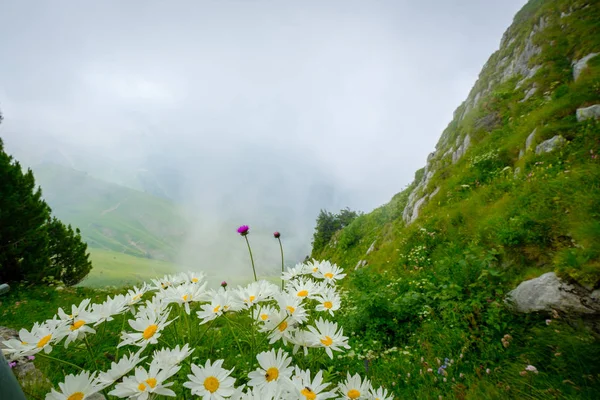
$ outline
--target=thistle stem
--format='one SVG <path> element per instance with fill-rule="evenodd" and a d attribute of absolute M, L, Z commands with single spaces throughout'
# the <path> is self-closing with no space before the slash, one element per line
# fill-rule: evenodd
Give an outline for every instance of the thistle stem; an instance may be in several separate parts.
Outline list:
<path fill-rule="evenodd" d="M 254 263 L 253 256 L 250 245 L 249 246 L 249 241 L 246 234 L 244 237 L 246 240 L 251 260 L 253 271 L 255 281 L 257 281 L 257 277 L 255 269 L 255 265 Z"/>
<path fill-rule="evenodd" d="M 284 268 L 284 254 L 282 245 L 280 237 L 276 238 L 278 239 L 280 247 L 281 255 L 281 274 L 282 272 L 281 281 L 281 288 L 283 291 L 284 287 L 284 282 L 283 278 Z"/>

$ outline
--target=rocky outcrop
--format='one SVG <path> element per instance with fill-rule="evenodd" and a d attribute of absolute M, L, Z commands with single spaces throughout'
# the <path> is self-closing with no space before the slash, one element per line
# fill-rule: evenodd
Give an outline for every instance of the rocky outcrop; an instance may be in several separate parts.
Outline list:
<path fill-rule="evenodd" d="M 376 241 L 374 241 L 370 246 L 367 251 L 366 254 L 367 255 L 373 251 L 375 247 Z"/>
<path fill-rule="evenodd" d="M 557 135 L 539 144 L 536 148 L 535 153 L 539 155 L 540 154 L 549 152 L 553 151 L 558 148 L 564 146 L 567 142 L 565 138 L 559 135 Z"/>
<path fill-rule="evenodd" d="M 535 139 L 537 128 L 535 128 L 527 138 L 526 140 L 525 147 L 525 151 L 529 150 L 532 146 Z"/>
<path fill-rule="evenodd" d="M 579 122 L 589 119 L 596 118 L 594 119 L 599 119 L 600 117 L 600 104 L 596 104 L 585 108 L 580 108 L 576 110 L 576 117 Z"/>
<path fill-rule="evenodd" d="M 538 312 L 550 312 L 554 310 L 568 314 L 583 314 L 588 315 L 595 314 L 600 315 L 600 302 L 591 297 L 591 292 L 583 287 L 576 284 L 570 284 L 558 278 L 554 272 L 550 272 L 542 275 L 537 278 L 525 281 L 518 285 L 516 289 L 508 293 L 507 302 L 513 306 L 515 310 L 523 313 Z"/>
<path fill-rule="evenodd" d="M 584 57 L 579 60 L 577 60 L 573 61 L 572 65 L 573 69 L 573 80 L 576 81 L 579 77 L 581 73 L 587 66 L 588 61 L 598 55 L 600 53 L 590 53 Z"/>

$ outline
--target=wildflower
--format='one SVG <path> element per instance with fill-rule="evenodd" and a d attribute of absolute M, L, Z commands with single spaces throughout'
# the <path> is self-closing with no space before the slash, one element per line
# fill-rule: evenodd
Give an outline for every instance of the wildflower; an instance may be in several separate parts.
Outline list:
<path fill-rule="evenodd" d="M 369 380 L 367 378 L 363 381 L 359 375 L 357 374 L 351 377 L 349 373 L 347 373 L 347 379 L 342 383 L 338 384 L 338 389 L 341 394 L 343 399 L 359 399 L 366 398 L 369 392 L 372 388 Z"/>
<path fill-rule="evenodd" d="M 203 320 L 199 324 L 204 324 L 208 322 L 213 320 L 231 309 L 232 305 L 232 299 L 227 293 L 223 291 L 215 296 L 212 300 L 210 304 L 206 304 L 201 306 L 202 310 L 197 312 L 197 317 Z"/>
<path fill-rule="evenodd" d="M 488 368 L 485 370 L 486 374 L 490 374 L 491 372 L 492 371 Z"/>
<path fill-rule="evenodd" d="M 122 313 L 126 310 L 127 306 L 127 298 L 123 295 L 117 295 L 112 299 L 109 295 L 104 303 L 100 304 L 92 304 L 92 314 L 94 314 L 96 321 L 94 327 L 104 322 L 112 321 L 114 316 Z"/>
<path fill-rule="evenodd" d="M 9 366 L 11 369 L 15 367 L 17 364 L 17 362 L 15 361 L 11 361 L 13 362 L 9 362 Z"/>
<path fill-rule="evenodd" d="M 178 366 L 171 368 L 163 369 L 155 364 L 150 366 L 147 372 L 142 366 L 135 369 L 134 375 L 123 378 L 122 382 L 118 383 L 115 388 L 108 394 L 122 398 L 126 397 L 131 399 L 146 400 L 153 394 L 174 397 L 176 396 L 175 392 L 167 388 L 174 384 L 173 381 L 165 384 L 164 382 L 179 371 L 180 367 Z"/>
<path fill-rule="evenodd" d="M 315 321 L 316 327 L 310 326 L 308 328 L 313 335 L 312 341 L 314 345 L 325 348 L 326 353 L 333 359 L 333 355 L 332 350 L 338 351 L 342 351 L 342 348 L 349 349 L 348 341 L 348 337 L 343 336 L 343 328 L 338 329 L 337 323 L 334 323 L 320 319 Z"/>
<path fill-rule="evenodd" d="M 538 372 L 537 368 L 536 367 L 532 365 L 528 365 L 525 369 L 526 371 L 533 372 L 537 374 Z"/>
<path fill-rule="evenodd" d="M 371 397 L 375 400 L 393 400 L 394 396 L 390 394 L 389 395 L 387 390 L 383 388 L 379 388 L 376 390 L 373 389 L 373 387 L 370 391 L 370 393 Z"/>
<path fill-rule="evenodd" d="M 296 324 L 289 322 L 289 317 L 286 311 L 280 311 L 271 316 L 269 320 L 265 321 L 264 326 L 259 327 L 259 331 L 269 333 L 270 345 L 281 339 L 286 344 L 292 337 L 293 332 L 297 330 Z"/>
<path fill-rule="evenodd" d="M 329 287 L 319 295 L 314 298 L 319 302 L 315 308 L 316 311 L 322 311 L 329 312 L 329 314 L 333 316 L 335 311 L 339 310 L 341 304 L 341 300 L 339 295 L 334 288 Z"/>
<path fill-rule="evenodd" d="M 286 271 L 282 273 L 282 278 L 284 281 L 288 281 L 293 279 L 299 276 L 305 275 L 309 273 L 307 268 L 306 265 L 302 264 L 298 264 L 294 267 L 290 268 L 288 267 Z"/>
<path fill-rule="evenodd" d="M 325 282 L 330 285 L 335 285 L 336 281 L 343 278 L 347 275 L 343 273 L 343 269 L 334 264 L 333 265 L 327 261 L 322 261 L 319 265 L 316 272 L 313 272 L 313 277 L 320 279 L 324 279 Z M 315 264 L 313 264 L 313 271 L 315 267 Z"/>
<path fill-rule="evenodd" d="M 305 400 L 323 400 L 335 397 L 335 393 L 332 391 L 325 391 L 331 385 L 328 383 L 323 383 L 322 371 L 318 371 L 312 380 L 310 376 L 311 374 L 310 370 L 301 370 L 297 367 L 295 367 L 295 371 L 291 381 L 294 389 L 294 398 Z"/>
<path fill-rule="evenodd" d="M 133 308 L 134 305 L 141 301 L 142 296 L 148 291 L 148 287 L 145 282 L 141 288 L 137 288 L 137 286 L 134 286 L 133 289 L 129 289 L 126 296 L 127 300 L 127 302 L 130 307 L 131 312 L 133 313 L 134 309 Z"/>
<path fill-rule="evenodd" d="M 300 279 L 289 282 L 287 288 L 288 292 L 299 298 L 303 299 L 308 298 L 313 298 L 318 294 L 318 288 L 315 283 L 311 280 L 307 279 Z"/>
<path fill-rule="evenodd" d="M 179 285 L 181 286 L 167 288 L 164 293 L 165 302 L 170 303 L 174 302 L 180 305 L 184 305 L 185 310 L 188 315 L 190 314 L 190 303 L 200 301 L 202 295 L 207 284 L 206 282 L 200 285 L 193 283 L 186 283 Z"/>
<path fill-rule="evenodd" d="M 27 356 L 28 360 L 32 361 L 35 360 L 35 356 Z"/>
<path fill-rule="evenodd" d="M 23 328 L 19 332 L 19 339 L 11 339 L 2 343 L 7 347 L 4 350 L 5 354 L 10 354 L 13 359 L 18 357 L 31 356 L 43 350 L 47 354 L 51 352 L 53 343 L 60 341 L 67 333 L 67 329 L 65 324 L 58 323 L 58 319 L 56 324 L 50 323 L 45 323 L 41 324 L 36 322 L 30 331 Z"/>
<path fill-rule="evenodd" d="M 151 309 L 145 309 L 143 312 L 138 313 L 135 320 L 128 320 L 130 327 L 139 332 L 133 333 L 122 332 L 121 335 L 122 342 L 117 347 L 121 347 L 125 345 L 134 345 L 144 347 L 149 344 L 156 344 L 161 335 L 161 331 L 173 321 L 173 320 L 166 322 L 170 312 L 165 312 L 164 314 L 158 313 Z"/>
<path fill-rule="evenodd" d="M 546 325 L 551 325 L 549 324 L 553 321 L 550 319 L 546 319 L 545 321 Z"/>
<path fill-rule="evenodd" d="M 228 285 L 226 281 L 222 281 L 220 285 L 221 287 L 226 288 Z"/>
<path fill-rule="evenodd" d="M 155 350 L 153 354 L 153 358 L 152 363 L 158 364 L 164 368 L 169 368 L 177 365 L 181 363 L 184 359 L 188 357 L 193 353 L 194 349 L 190 349 L 187 343 L 182 347 L 178 345 L 173 349 L 164 348 L 160 350 Z"/>
<path fill-rule="evenodd" d="M 46 396 L 46 400 L 64 400 L 83 399 L 101 390 L 100 386 L 94 383 L 94 375 L 87 371 L 84 371 L 77 375 L 67 375 L 64 382 L 59 383 L 60 392 L 53 389 Z"/>
<path fill-rule="evenodd" d="M 258 354 L 256 357 L 259 363 L 260 368 L 258 368 L 254 371 L 249 373 L 248 376 L 250 380 L 247 385 L 255 387 L 274 386 L 282 382 L 289 382 L 294 368 L 289 366 L 292 360 L 281 348 L 278 351 L 272 350 Z"/>
<path fill-rule="evenodd" d="M 281 235 L 280 232 L 276 231 L 273 234 L 274 238 L 279 239 Z"/>
<path fill-rule="evenodd" d="M 265 305 L 253 311 L 253 318 L 258 321 L 264 322 L 268 321 L 271 317 L 277 313 L 277 311 L 274 307 L 267 305 Z"/>
<path fill-rule="evenodd" d="M 303 299 L 284 292 L 274 296 L 278 304 L 279 309 L 286 312 L 289 316 L 289 322 L 296 322 L 301 323 L 305 322 L 308 318 L 305 308 L 301 304 Z"/>
<path fill-rule="evenodd" d="M 319 347 L 314 344 L 313 340 L 313 335 L 311 332 L 303 330 L 299 330 L 294 332 L 290 340 L 290 342 L 294 345 L 293 350 L 293 354 L 296 354 L 300 347 L 302 347 L 305 356 L 309 355 L 308 354 L 308 348 L 312 348 Z"/>
<path fill-rule="evenodd" d="M 116 362 L 112 362 L 110 369 L 105 372 L 101 372 L 96 379 L 95 382 L 103 388 L 108 387 L 128 373 L 147 357 L 140 357 L 141 353 L 144 349 L 140 349 L 136 354 L 129 352 L 129 355 L 124 356 Z"/>
<path fill-rule="evenodd" d="M 234 387 L 235 379 L 229 376 L 234 369 L 228 370 L 222 368 L 223 360 L 217 360 L 211 366 L 211 361 L 207 360 L 205 366 L 202 368 L 192 364 L 192 374 L 187 375 L 189 380 L 182 385 L 185 387 L 191 389 L 192 395 L 200 396 L 205 400 L 220 400 L 224 397 L 230 397 L 234 392 Z"/>
<path fill-rule="evenodd" d="M 249 232 L 249 226 L 245 225 L 241 225 L 237 230 L 238 233 L 242 236 L 246 236 Z"/>
<path fill-rule="evenodd" d="M 60 307 L 58 310 L 58 316 L 63 322 L 67 322 L 69 326 L 66 332 L 65 348 L 67 348 L 70 343 L 83 338 L 89 333 L 95 334 L 96 331 L 88 325 L 96 322 L 98 316 L 87 309 L 91 299 L 84 299 L 79 306 L 72 305 L 72 313 L 68 316 Z"/>

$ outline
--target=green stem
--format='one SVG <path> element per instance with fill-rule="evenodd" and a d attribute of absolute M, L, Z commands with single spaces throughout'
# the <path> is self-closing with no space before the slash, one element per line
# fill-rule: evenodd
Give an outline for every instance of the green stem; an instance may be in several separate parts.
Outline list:
<path fill-rule="evenodd" d="M 66 361 L 41 353 L 37 353 L 36 356 L 40 356 L 51 360 L 60 362 L 83 371 L 84 369 L 84 368 Z"/>
<path fill-rule="evenodd" d="M 249 252 L 251 260 L 253 271 L 255 281 L 257 281 L 257 277 L 255 269 L 255 266 L 252 253 L 251 248 L 249 244 L 249 241 L 246 234 L 246 236 L 243 237 L 245 237 Z"/>
<path fill-rule="evenodd" d="M 192 346 L 192 348 L 195 348 L 196 346 L 200 341 L 206 334 L 210 329 L 218 317 L 211 321 L 206 329 L 196 340 Z"/>
<path fill-rule="evenodd" d="M 235 340 L 241 355 L 243 358 L 243 353 L 244 353 L 241 347 L 241 345 L 237 336 L 235 333 L 235 329 L 233 327 L 231 323 L 232 322 L 228 320 L 230 319 L 226 317 L 225 318 L 228 322 L 233 336 Z"/>
<path fill-rule="evenodd" d="M 276 238 L 278 239 L 280 247 L 281 255 L 281 270 L 282 274 L 281 279 L 281 288 L 283 291 L 284 287 L 284 282 L 283 278 L 284 268 L 284 254 L 282 244 L 280 237 Z"/>
<path fill-rule="evenodd" d="M 119 332 L 119 336 L 123 332 L 126 318 L 127 318 L 127 314 L 126 311 L 123 315 L 123 317 L 121 329 Z M 118 363 L 119 350 L 119 347 L 117 347 L 115 359 Z"/>
<path fill-rule="evenodd" d="M 287 315 L 284 319 L 271 330 L 268 332 L 267 332 L 266 336 L 262 339 L 257 348 L 257 349 L 260 348 L 265 340 L 268 339 L 268 336 L 277 329 L 279 328 L 279 326 L 289 318 L 289 315 Z"/>
<path fill-rule="evenodd" d="M 92 362 L 94 363 L 97 372 L 98 371 L 99 371 L 96 359 L 89 343 L 89 342 L 86 335 L 84 338 L 84 340 Z"/>

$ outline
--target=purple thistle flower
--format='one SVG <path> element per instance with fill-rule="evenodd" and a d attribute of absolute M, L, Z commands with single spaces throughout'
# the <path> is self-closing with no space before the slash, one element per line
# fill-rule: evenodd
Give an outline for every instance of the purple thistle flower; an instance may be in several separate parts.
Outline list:
<path fill-rule="evenodd" d="M 29 361 L 30 360 L 31 361 L 35 359 L 35 358 L 36 357 L 31 355 L 27 357 Z"/>
<path fill-rule="evenodd" d="M 13 368 L 18 364 L 16 363 L 18 362 L 14 361 L 9 363 L 9 367 L 12 369 Z"/>
<path fill-rule="evenodd" d="M 276 230 L 273 234 L 275 238 L 278 238 L 276 239 L 280 238 L 280 232 L 277 231 Z"/>
<path fill-rule="evenodd" d="M 226 281 L 223 281 L 222 280 L 221 285 L 223 288 L 227 287 L 227 285 L 228 285 Z"/>
<path fill-rule="evenodd" d="M 241 225 L 237 230 L 237 231 L 240 235 L 245 236 L 249 233 L 249 226 L 245 225 Z"/>

